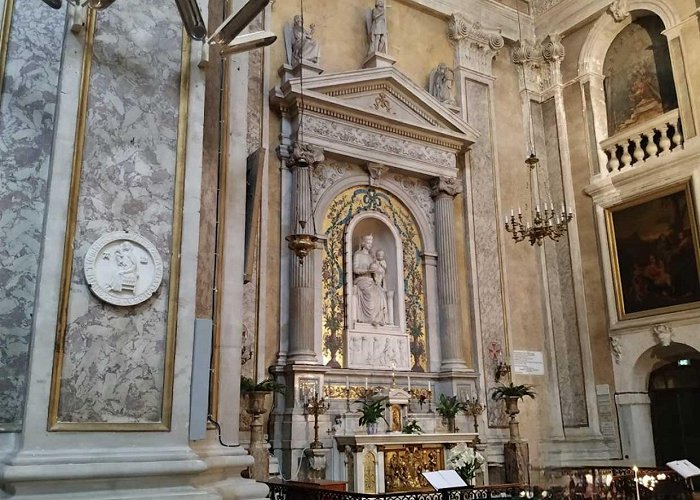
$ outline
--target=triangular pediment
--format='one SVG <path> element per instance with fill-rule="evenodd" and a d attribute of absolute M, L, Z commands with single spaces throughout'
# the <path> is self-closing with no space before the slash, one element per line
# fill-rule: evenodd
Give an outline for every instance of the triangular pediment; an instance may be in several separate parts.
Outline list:
<path fill-rule="evenodd" d="M 479 133 L 451 109 L 439 101 L 392 66 L 379 68 L 364 69 L 341 73 L 308 77 L 303 78 L 303 92 L 305 101 L 336 110 L 340 114 L 355 115 L 359 114 L 368 119 L 383 121 L 406 127 L 413 127 L 426 133 L 442 135 L 462 142 L 467 146 L 474 143 Z M 302 82 L 299 78 L 288 81 L 287 93 L 301 93 Z"/>

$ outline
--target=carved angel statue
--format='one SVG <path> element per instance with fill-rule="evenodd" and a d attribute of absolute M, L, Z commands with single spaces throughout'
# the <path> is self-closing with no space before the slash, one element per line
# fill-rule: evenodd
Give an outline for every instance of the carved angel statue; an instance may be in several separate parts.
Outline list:
<path fill-rule="evenodd" d="M 446 63 L 440 63 L 437 67 L 432 70 L 429 77 L 429 85 L 428 87 L 429 93 L 443 103 L 452 104 L 455 102 L 452 95 L 452 89 L 454 86 L 454 71 L 447 67 Z"/>
<path fill-rule="evenodd" d="M 306 62 L 307 63 L 318 64 L 320 59 L 320 45 L 313 37 L 315 30 L 315 25 L 311 24 L 307 30 L 303 25 L 302 15 L 295 15 L 292 23 L 287 23 L 284 29 L 285 46 L 287 61 L 291 66 Z"/>
<path fill-rule="evenodd" d="M 387 53 L 387 23 L 385 15 L 385 7 L 384 0 L 375 0 L 375 7 L 367 11 L 366 16 L 366 23 L 369 43 L 368 56 L 378 53 Z"/>

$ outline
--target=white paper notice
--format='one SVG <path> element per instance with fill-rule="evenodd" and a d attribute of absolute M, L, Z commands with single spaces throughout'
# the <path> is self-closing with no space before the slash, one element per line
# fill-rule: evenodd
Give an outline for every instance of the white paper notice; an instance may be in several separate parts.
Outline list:
<path fill-rule="evenodd" d="M 443 489 L 464 487 L 468 486 L 455 470 L 440 470 L 442 471 L 428 472 L 423 472 L 422 474 L 434 489 L 438 491 Z"/>
<path fill-rule="evenodd" d="M 700 468 L 699 468 L 689 461 L 684 459 L 682 460 L 674 461 L 666 463 L 667 466 L 678 473 L 685 479 L 698 475 L 700 475 Z"/>
<path fill-rule="evenodd" d="M 512 352 L 512 363 L 514 374 L 531 375 L 544 375 L 543 353 L 540 351 L 518 351 L 516 350 Z"/>

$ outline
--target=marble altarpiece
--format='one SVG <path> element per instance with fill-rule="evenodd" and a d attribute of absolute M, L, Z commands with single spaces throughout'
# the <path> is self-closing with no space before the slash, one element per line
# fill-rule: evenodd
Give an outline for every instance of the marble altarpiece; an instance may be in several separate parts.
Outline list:
<path fill-rule="evenodd" d="M 271 93 L 271 106 L 281 117 L 281 144 L 277 152 L 282 162 L 282 188 L 288 209 L 282 216 L 283 235 L 302 231 L 308 223 L 321 238 L 318 248 L 301 261 L 289 251 L 282 267 L 283 286 L 289 286 L 289 299 L 281 298 L 283 317 L 276 377 L 288 387 L 282 404 L 273 409 L 273 440 L 283 470 L 293 470 L 313 436 L 303 404 L 313 394 L 325 396 L 332 404 L 329 413 L 320 417 L 325 423 L 324 449 L 312 453 L 325 462 L 326 477 L 349 480 L 356 491 L 391 491 L 384 473 L 385 457 L 421 454 L 443 456 L 444 429 L 427 401 L 436 394 L 475 394 L 476 375 L 465 359 L 456 258 L 453 198 L 461 193 L 460 177 L 466 151 L 477 138 L 473 129 L 429 92 L 415 84 L 389 63 L 328 76 L 306 64 L 302 80 L 291 66 L 280 71 L 283 83 Z M 353 440 L 360 435 L 355 400 L 379 392 L 397 380 L 406 405 L 386 408 L 393 427 L 379 429 L 391 442 L 372 451 Z M 401 435 L 399 428 L 411 414 L 429 434 L 413 446 L 416 436 Z M 462 432 L 449 439 L 471 442 L 475 434 Z M 374 469 L 365 472 L 360 462 L 371 458 Z M 472 425 L 463 420 L 462 431 L 469 431 Z M 347 470 L 341 463 L 356 464 Z M 300 220 L 315 219 L 300 226 Z"/>

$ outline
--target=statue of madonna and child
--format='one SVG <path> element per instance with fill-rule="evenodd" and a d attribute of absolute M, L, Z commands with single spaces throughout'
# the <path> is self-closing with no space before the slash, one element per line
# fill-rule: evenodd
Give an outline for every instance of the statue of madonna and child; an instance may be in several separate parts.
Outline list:
<path fill-rule="evenodd" d="M 384 326 L 390 324 L 390 316 L 386 290 L 385 279 L 387 268 L 384 251 L 380 249 L 373 251 L 373 235 L 369 234 L 362 236 L 359 249 L 353 253 L 352 266 L 355 302 L 354 320 L 358 323 L 370 324 L 374 326 Z"/>

